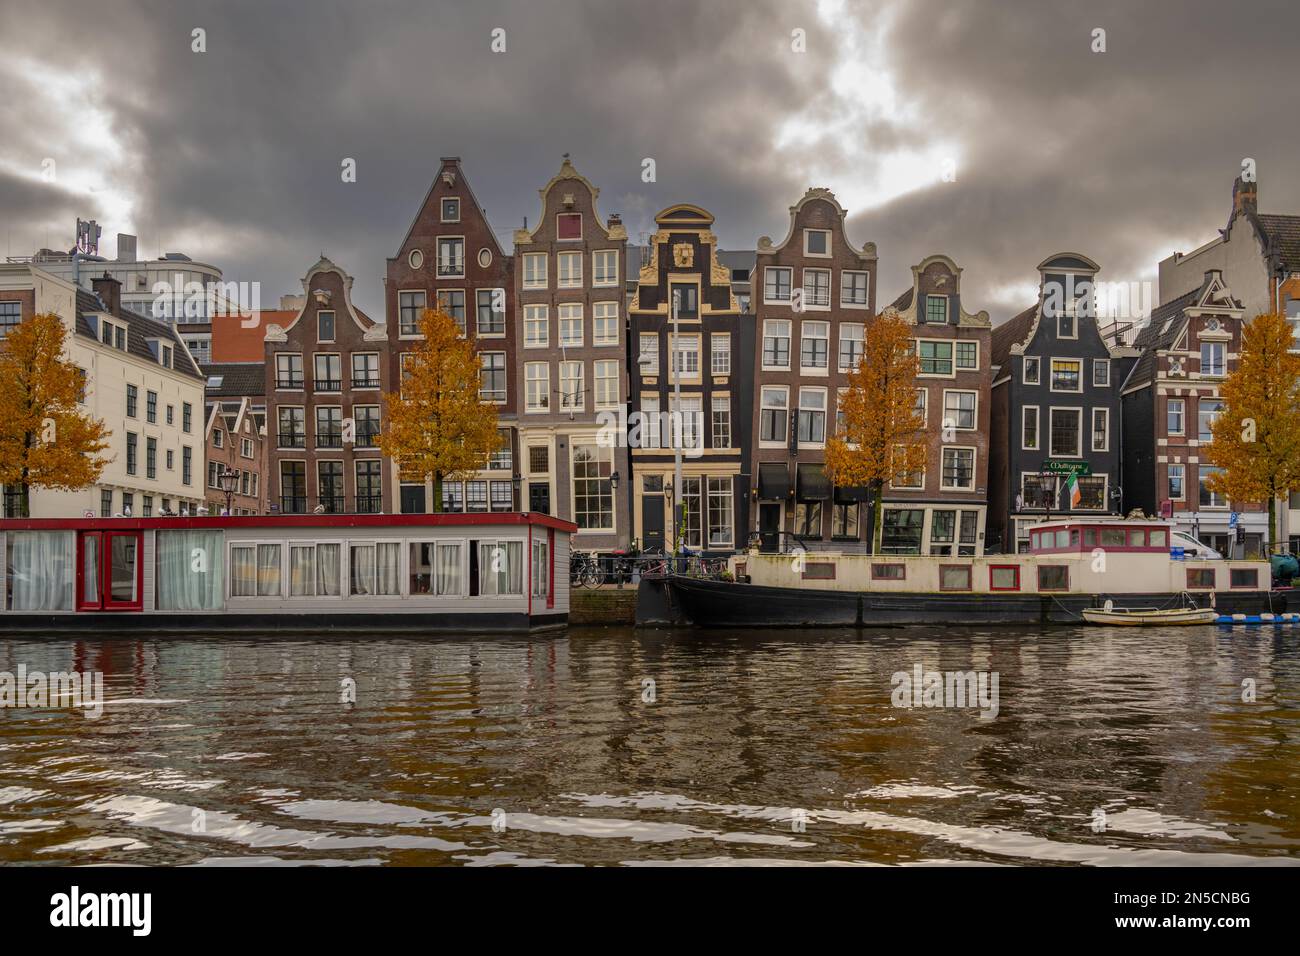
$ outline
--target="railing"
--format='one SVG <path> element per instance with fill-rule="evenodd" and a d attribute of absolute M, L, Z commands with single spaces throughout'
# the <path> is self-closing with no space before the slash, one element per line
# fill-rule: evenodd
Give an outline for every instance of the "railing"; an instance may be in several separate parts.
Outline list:
<path fill-rule="evenodd" d="M 376 388 L 380 386 L 380 380 L 377 372 L 372 376 L 358 376 L 354 375 L 351 380 L 351 388 Z"/>
<path fill-rule="evenodd" d="M 440 277 L 451 277 L 462 276 L 464 273 L 464 258 L 439 261 L 437 268 L 437 275 Z"/>
<path fill-rule="evenodd" d="M 306 513 L 307 509 L 307 498 L 304 496 L 280 496 L 280 509 L 281 513 L 290 514 L 299 514 Z"/>
<path fill-rule="evenodd" d="M 316 448 L 341 448 L 343 445 L 343 438 L 341 433 L 322 433 L 318 431 L 316 437 Z"/>
<path fill-rule="evenodd" d="M 363 448 L 372 448 L 377 447 L 377 439 L 380 433 L 380 429 L 376 427 L 370 428 L 358 428 L 356 435 L 356 447 Z"/>
<path fill-rule="evenodd" d="M 357 496 L 355 500 L 355 510 L 357 514 L 378 513 L 382 510 L 382 496 L 378 495 L 372 495 L 370 496 Z"/>
<path fill-rule="evenodd" d="M 323 509 L 324 513 L 335 514 L 340 513 L 344 513 L 346 509 L 346 500 L 344 496 L 340 495 L 318 497 L 318 508 Z"/>
<path fill-rule="evenodd" d="M 315 378 L 313 381 L 314 390 L 319 391 L 336 392 L 341 390 L 341 379 L 333 378 Z"/>
<path fill-rule="evenodd" d="M 305 433 L 279 433 L 277 440 L 277 447 L 282 448 L 306 448 L 306 437 Z"/>
<path fill-rule="evenodd" d="M 302 389 L 304 384 L 304 380 L 302 376 L 276 376 L 276 388 L 295 389 Z"/>

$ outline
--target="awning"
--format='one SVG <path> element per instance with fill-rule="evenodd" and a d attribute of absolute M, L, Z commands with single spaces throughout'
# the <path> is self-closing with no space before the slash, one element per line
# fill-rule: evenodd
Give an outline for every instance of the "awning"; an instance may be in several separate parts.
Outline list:
<path fill-rule="evenodd" d="M 797 498 L 801 500 L 808 500 L 825 499 L 830 497 L 830 484 L 824 473 L 824 465 L 814 464 L 798 464 L 797 469 Z"/>
<path fill-rule="evenodd" d="M 787 498 L 791 486 L 788 465 L 778 462 L 765 462 L 759 464 L 758 496 L 760 500 L 783 500 Z"/>
<path fill-rule="evenodd" d="M 837 504 L 850 504 L 869 501 L 869 488 L 865 485 L 859 486 L 849 486 L 841 487 L 837 485 L 834 489 L 834 499 Z"/>

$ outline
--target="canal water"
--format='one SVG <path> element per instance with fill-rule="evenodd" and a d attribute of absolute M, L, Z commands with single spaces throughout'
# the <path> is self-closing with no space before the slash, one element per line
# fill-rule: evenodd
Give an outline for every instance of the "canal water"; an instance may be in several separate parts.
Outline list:
<path fill-rule="evenodd" d="M 0 862 L 48 864 L 288 865 L 823 864 L 1280 864 L 1300 860 L 1300 633 L 1283 630 L 1003 629 L 715 632 L 584 629 L 528 638 L 390 639 L 194 637 L 0 642 L 0 673 L 102 672 L 106 702 L 98 719 L 63 706 L 0 709 Z M 984 674 L 984 704 L 938 690 L 908 692 L 902 678 L 950 672 Z"/>

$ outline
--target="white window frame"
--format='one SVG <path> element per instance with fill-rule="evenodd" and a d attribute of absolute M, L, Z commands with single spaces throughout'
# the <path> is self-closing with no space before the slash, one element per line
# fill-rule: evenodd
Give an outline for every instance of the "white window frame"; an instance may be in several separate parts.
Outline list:
<path fill-rule="evenodd" d="M 794 269 L 790 266 L 764 266 L 763 304 L 778 305 L 791 305 L 793 290 Z M 768 271 L 782 271 L 788 274 L 788 286 L 791 294 L 784 298 L 777 297 L 772 299 L 768 297 L 768 286 L 766 280 Z"/>
<path fill-rule="evenodd" d="M 1186 402 L 1182 397 L 1168 397 L 1166 404 L 1165 427 L 1167 436 L 1185 436 L 1187 432 L 1187 421 Z M 1180 427 L 1177 431 L 1172 430 L 1169 425 L 1171 411 L 1175 403 L 1177 404 Z"/>
<path fill-rule="evenodd" d="M 1049 389 L 1052 393 L 1063 394 L 1081 394 L 1084 390 L 1084 359 L 1066 356 L 1064 357 L 1053 357 L 1049 359 Z M 1060 388 L 1056 387 L 1052 366 L 1057 362 L 1072 362 L 1078 364 L 1078 388 L 1074 389 Z"/>
<path fill-rule="evenodd" d="M 1169 500 L 1174 501 L 1187 501 L 1187 488 L 1186 465 L 1181 462 L 1171 462 L 1167 464 L 1165 490 Z M 1178 472 L 1181 490 L 1181 494 L 1174 496 L 1170 490 L 1170 481 L 1176 468 Z M 1199 486 L 1198 488 L 1198 503 L 1199 501 Z"/>
<path fill-rule="evenodd" d="M 760 385 L 759 391 L 760 405 L 760 414 L 759 431 L 757 436 L 760 448 L 786 448 L 789 442 L 790 414 L 790 387 L 786 385 Z M 768 410 L 777 410 L 781 411 L 782 430 L 783 438 L 776 440 L 763 440 L 762 435 L 762 426 L 763 412 Z M 766 403 L 768 392 L 774 393 L 779 392 L 783 395 L 783 404 L 779 406 Z"/>
<path fill-rule="evenodd" d="M 1111 387 L 1111 361 L 1107 358 L 1094 358 L 1092 361 L 1092 386 L 1098 388 L 1107 388 Z M 1098 371 L 1105 369 L 1105 382 L 1098 382 Z"/>
<path fill-rule="evenodd" d="M 915 350 L 918 362 L 918 378 L 955 379 L 957 371 L 956 367 L 955 348 L 954 340 L 946 338 L 917 338 L 915 342 Z M 926 372 L 920 369 L 920 364 L 923 360 L 921 354 L 921 344 L 947 344 L 950 349 L 949 361 L 951 370 L 947 373 L 935 372 Z"/>
<path fill-rule="evenodd" d="M 615 359 L 596 359 L 593 364 L 593 395 L 594 409 L 616 409 L 620 406 L 619 393 L 620 363 Z M 608 383 L 603 387 L 608 396 L 602 401 L 602 383 Z"/>
<path fill-rule="evenodd" d="M 855 370 L 865 350 L 865 323 L 839 323 L 836 347 L 836 364 L 838 371 L 846 373 Z M 856 350 L 858 358 L 852 365 L 845 365 L 843 357 L 843 347 L 846 342 L 853 342 L 857 344 Z M 856 334 L 852 336 L 845 336 L 846 330 L 853 330 Z"/>
<path fill-rule="evenodd" d="M 584 346 L 585 338 L 585 313 L 583 303 L 558 303 L 557 308 L 557 347 L 562 348 L 580 348 Z M 571 333 L 576 320 L 576 336 Z M 566 335 L 566 324 L 568 331 Z"/>
<path fill-rule="evenodd" d="M 525 252 L 523 256 L 522 288 L 527 291 L 532 290 L 544 290 L 548 288 L 548 253 L 542 252 Z M 540 281 L 536 276 L 540 266 Z M 533 274 L 531 279 L 529 278 L 530 268 Z"/>
<path fill-rule="evenodd" d="M 1080 459 L 1084 457 L 1084 443 L 1083 439 L 1084 419 L 1083 413 L 1085 409 L 1081 406 L 1049 406 L 1047 446 L 1047 458 Z M 1068 454 L 1056 452 L 1053 447 L 1053 436 L 1054 432 L 1053 417 L 1056 411 L 1069 411 L 1076 412 L 1078 417 L 1078 423 L 1076 431 L 1076 441 L 1075 452 Z"/>
<path fill-rule="evenodd" d="M 979 429 L 979 391 L 970 389 L 952 389 L 944 388 L 943 393 L 943 423 L 946 430 L 949 414 L 948 395 L 974 395 L 975 403 L 972 413 L 972 425 L 968 428 L 958 425 L 954 419 L 953 428 L 957 431 L 974 431 Z"/>
<path fill-rule="evenodd" d="M 557 269 L 557 289 L 578 289 L 583 288 L 583 254 L 578 251 L 562 251 L 556 253 Z M 567 278 L 565 274 L 567 264 L 569 266 Z"/>
<path fill-rule="evenodd" d="M 593 302 L 592 347 L 610 347 L 619 345 L 619 333 L 620 327 L 618 305 L 617 300 Z M 602 323 L 607 323 L 607 327 L 613 330 L 612 336 L 601 333 Z"/>
<path fill-rule="evenodd" d="M 524 349 L 537 349 L 549 347 L 549 338 L 550 320 L 549 305 L 541 303 L 532 303 L 523 305 L 524 321 Z M 540 338 L 533 335 L 540 323 L 541 334 Z"/>
<path fill-rule="evenodd" d="M 948 491 L 973 492 L 976 486 L 977 480 L 978 450 L 975 446 L 945 445 L 941 449 L 939 467 L 940 490 Z M 971 477 L 969 486 L 951 485 L 946 483 L 944 472 L 944 456 L 951 451 L 969 451 L 971 455 Z"/>
<path fill-rule="evenodd" d="M 801 375 L 828 376 L 830 365 L 831 331 L 829 320 L 801 320 L 800 325 L 799 349 L 800 355 L 799 369 Z M 824 344 L 825 365 L 805 365 L 803 359 L 803 345 L 806 340 L 811 341 L 821 340 Z M 811 326 L 814 330 L 819 327 L 825 331 L 819 335 L 808 333 Z"/>
<path fill-rule="evenodd" d="M 869 308 L 871 283 L 870 272 L 863 270 L 841 270 L 840 306 L 843 308 L 864 310 Z M 860 303 L 845 298 L 845 280 L 853 278 L 860 276 L 865 280 L 864 301 Z"/>
<path fill-rule="evenodd" d="M 657 377 L 660 373 L 659 349 L 660 337 L 657 333 L 640 332 L 638 339 L 638 367 L 643 377 Z M 643 365 L 640 361 L 642 357 L 647 357 L 652 361 Z M 653 343 L 653 348 L 649 350 L 646 349 L 647 343 Z"/>
<path fill-rule="evenodd" d="M 550 412 L 550 391 L 549 378 L 550 363 L 545 361 L 524 363 L 525 375 L 525 414 L 546 414 Z M 542 404 L 535 404 L 533 400 L 534 393 L 539 387 Z M 543 373 L 539 375 L 533 374 L 539 370 Z"/>
<path fill-rule="evenodd" d="M 764 371 L 787 371 L 791 370 L 793 319 L 769 319 L 764 320 L 759 344 L 761 368 Z M 785 338 L 787 345 L 787 362 L 783 365 L 767 365 L 765 342 L 769 336 L 776 339 Z M 769 327 L 783 325 L 785 329 L 785 335 L 769 335 Z"/>
<path fill-rule="evenodd" d="M 560 397 L 559 410 L 563 412 L 586 412 L 585 379 L 585 362 L 578 360 L 563 360 L 558 364 Z M 576 367 L 576 376 L 572 374 Z"/>
<path fill-rule="evenodd" d="M 731 338 L 730 333 L 721 333 L 715 332 L 710 335 L 710 371 L 713 376 L 725 377 L 732 375 L 731 350 Z"/>
<path fill-rule="evenodd" d="M 799 404 L 795 424 L 797 430 L 802 419 L 804 412 L 821 412 L 822 436 L 820 441 L 812 439 L 806 440 L 797 437 L 798 448 L 824 448 L 826 444 L 829 409 L 829 399 L 827 386 L 800 386 L 798 394 Z M 805 396 L 819 395 L 821 399 L 820 407 L 805 407 Z"/>
<path fill-rule="evenodd" d="M 814 258 L 833 258 L 833 240 L 832 231 L 828 229 L 806 228 L 803 231 L 803 253 L 805 257 Z M 821 253 L 809 251 L 809 237 L 814 234 L 820 234 L 825 236 L 826 251 Z"/>
<path fill-rule="evenodd" d="M 1022 385 L 1031 386 L 1037 386 L 1041 384 L 1041 369 L 1042 357 L 1035 355 L 1022 356 L 1021 368 L 1022 366 Z M 1028 370 L 1030 362 L 1033 362 L 1036 369 L 1036 373 L 1031 381 Z"/>
<path fill-rule="evenodd" d="M 437 236 L 435 248 L 437 257 L 435 273 L 438 280 L 444 280 L 464 278 L 466 274 L 466 237 L 462 235 Z M 460 242 L 460 267 L 458 272 L 442 272 L 444 243 L 453 243 Z"/>
<path fill-rule="evenodd" d="M 979 371 L 981 361 L 980 344 L 977 340 L 963 339 L 954 339 L 953 358 L 954 366 L 954 370 L 958 372 L 967 371 Z M 973 366 L 966 366 L 958 363 L 959 345 L 968 346 L 972 346 L 975 351 L 975 360 Z"/>
<path fill-rule="evenodd" d="M 1022 410 L 1022 416 L 1020 426 L 1020 448 L 1024 451 L 1042 451 L 1042 440 L 1041 411 L 1039 405 L 1023 405 Z M 1035 422 L 1035 445 L 1032 446 L 1025 444 L 1025 426 L 1031 412 Z"/>
<path fill-rule="evenodd" d="M 833 269 L 819 267 L 804 267 L 801 274 L 801 287 L 803 291 L 803 299 L 802 303 L 804 311 L 829 311 L 833 300 L 831 288 L 833 276 Z M 825 276 L 825 302 L 817 302 L 809 285 L 809 280 Z"/>
<path fill-rule="evenodd" d="M 592 250 L 592 287 L 596 288 L 615 287 L 619 286 L 618 250 Z M 598 264 L 603 258 L 613 263 L 612 275 L 610 278 L 602 279 Z"/>
<path fill-rule="evenodd" d="M 1090 426 L 1089 433 L 1089 446 L 1093 452 L 1109 452 L 1110 434 L 1110 408 L 1102 406 L 1102 407 L 1092 407 L 1089 422 Z M 1103 446 L 1098 447 L 1095 440 L 1098 412 L 1105 416 L 1105 441 Z"/>

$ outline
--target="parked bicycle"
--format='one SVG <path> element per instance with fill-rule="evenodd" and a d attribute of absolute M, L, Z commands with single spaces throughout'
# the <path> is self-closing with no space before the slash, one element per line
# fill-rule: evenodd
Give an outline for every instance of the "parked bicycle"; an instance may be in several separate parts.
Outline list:
<path fill-rule="evenodd" d="M 570 560 L 570 585 L 591 588 L 598 587 L 602 582 L 604 577 L 594 556 L 587 552 L 573 551 Z"/>

